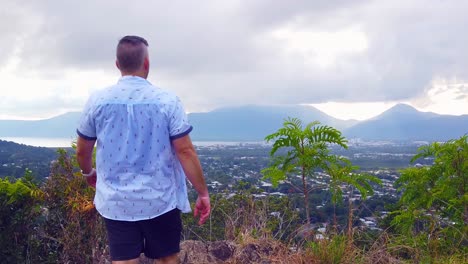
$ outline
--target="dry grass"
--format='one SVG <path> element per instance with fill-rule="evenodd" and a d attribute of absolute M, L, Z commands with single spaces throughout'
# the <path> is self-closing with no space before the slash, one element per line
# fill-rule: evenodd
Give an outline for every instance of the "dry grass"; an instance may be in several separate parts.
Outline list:
<path fill-rule="evenodd" d="M 273 239 L 263 239 L 261 240 L 250 237 L 251 238 L 244 238 L 243 243 L 239 245 L 233 256 L 227 263 L 235 264 L 240 263 L 273 263 L 277 264 L 296 263 L 300 264 L 304 263 L 315 263 L 311 254 L 301 249 L 299 250 L 293 250 L 285 244 Z"/>

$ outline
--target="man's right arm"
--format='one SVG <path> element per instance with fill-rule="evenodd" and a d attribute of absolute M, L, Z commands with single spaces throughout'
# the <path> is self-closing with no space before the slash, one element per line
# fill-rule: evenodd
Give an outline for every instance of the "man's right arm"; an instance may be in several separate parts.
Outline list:
<path fill-rule="evenodd" d="M 194 215 L 197 216 L 200 212 L 200 219 L 199 224 L 203 224 L 207 220 L 210 213 L 210 203 L 208 190 L 203 174 L 202 168 L 195 149 L 189 136 L 187 135 L 182 137 L 172 140 L 173 147 L 180 162 L 188 179 L 196 190 L 198 194 L 198 198 L 195 206 Z"/>

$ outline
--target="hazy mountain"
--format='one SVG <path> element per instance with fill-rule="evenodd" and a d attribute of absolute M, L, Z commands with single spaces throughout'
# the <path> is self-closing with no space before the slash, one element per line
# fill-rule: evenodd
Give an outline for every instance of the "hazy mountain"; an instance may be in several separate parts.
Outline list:
<path fill-rule="evenodd" d="M 367 140 L 421 140 L 436 141 L 457 138 L 468 132 L 468 115 L 459 116 L 439 115 L 434 113 L 420 112 L 408 105 L 399 104 L 376 117 L 369 120 L 358 122 L 354 120 L 346 121 L 333 118 L 313 107 L 309 106 L 246 106 L 223 108 L 204 113 L 192 113 L 187 116 L 194 127 L 191 136 L 193 140 L 202 141 L 254 141 L 263 140 L 265 136 L 277 130 L 288 116 L 301 118 L 304 122 L 310 122 L 316 120 L 339 129 L 349 138 L 361 138 Z M 0 120 L 0 137 L 54 137 L 67 138 L 74 137 L 80 113 L 73 112 L 44 120 L 32 121 Z"/>
<path fill-rule="evenodd" d="M 420 112 L 411 106 L 404 104 L 398 104 L 380 115 L 369 120 L 363 121 L 344 131 L 345 135 L 350 138 L 354 137 L 369 140 L 417 140 L 440 141 L 457 138 L 468 133 L 468 115 L 457 116 L 445 115 L 441 115 L 429 112 Z"/>
<path fill-rule="evenodd" d="M 194 127 L 194 129 L 191 135 L 195 140 L 209 140 L 220 141 L 224 140 L 241 141 L 248 141 L 263 140 L 265 136 L 272 133 L 282 126 L 283 120 L 289 116 L 299 118 L 306 122 L 317 120 L 325 124 L 333 126 L 341 129 L 349 127 L 358 121 L 342 121 L 329 116 L 315 108 L 310 106 L 242 106 L 240 107 L 223 108 L 205 113 L 195 113 L 189 114 L 189 119 Z"/>
<path fill-rule="evenodd" d="M 326 124 L 342 129 L 350 126 L 356 123 L 356 121 L 342 121 L 329 116 L 313 107 L 307 106 L 244 106 L 240 107 L 223 108 L 204 113 L 192 113 L 188 115 L 190 121 L 194 128 L 191 136 L 194 140 L 219 141 L 250 141 L 263 140 L 266 135 L 273 132 L 281 126 L 284 119 L 289 116 L 301 118 L 305 121 L 311 121 L 318 120 Z M 0 137 L 74 137 L 80 113 L 72 112 L 49 119 L 34 121 L 4 120 L 0 120 Z"/>
<path fill-rule="evenodd" d="M 40 137 L 63 138 L 74 137 L 80 115 L 78 112 L 71 112 L 48 119 L 31 121 L 19 120 L 0 120 L 0 137 Z"/>

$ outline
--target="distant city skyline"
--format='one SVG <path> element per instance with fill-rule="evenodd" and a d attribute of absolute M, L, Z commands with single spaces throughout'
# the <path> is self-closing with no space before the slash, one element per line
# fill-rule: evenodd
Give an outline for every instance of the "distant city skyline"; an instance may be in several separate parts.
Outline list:
<path fill-rule="evenodd" d="M 0 119 L 41 119 L 72 111 L 80 111 L 90 93 L 115 83 L 119 76 L 114 64 L 116 43 L 123 35 L 141 35 L 150 42 L 151 70 L 149 80 L 156 85 L 174 92 L 181 97 L 187 112 L 203 112 L 222 107 L 250 104 L 273 105 L 312 105 L 334 118 L 363 120 L 376 116 L 398 103 L 406 103 L 420 110 L 453 115 L 468 114 L 468 36 L 463 33 L 468 22 L 465 12 L 468 8 L 468 2 L 458 1 L 417 0 L 375 1 L 310 1 L 306 0 L 282 1 L 186 1 L 180 2 L 150 1 L 133 6 L 124 1 L 99 1 L 85 0 L 77 2 L 51 0 L 45 1 L 4 2 L 1 12 L 3 25 L 0 29 Z"/>

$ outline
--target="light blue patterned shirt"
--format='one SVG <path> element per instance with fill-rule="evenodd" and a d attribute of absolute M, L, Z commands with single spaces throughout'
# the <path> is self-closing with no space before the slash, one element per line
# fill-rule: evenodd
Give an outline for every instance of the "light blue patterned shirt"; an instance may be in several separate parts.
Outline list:
<path fill-rule="evenodd" d="M 82 113 L 77 133 L 85 139 L 96 139 L 96 166 L 97 174 L 96 193 L 94 201 L 97 210 L 104 218 L 127 221 L 134 221 L 154 218 L 175 208 L 180 209 L 183 213 L 191 210 L 187 195 L 186 178 L 183 170 L 171 144 L 171 140 L 187 135 L 193 129 L 189 123 L 183 107 L 178 97 L 154 86 L 145 79 L 133 76 L 124 76 L 114 85 L 91 95 Z"/>

